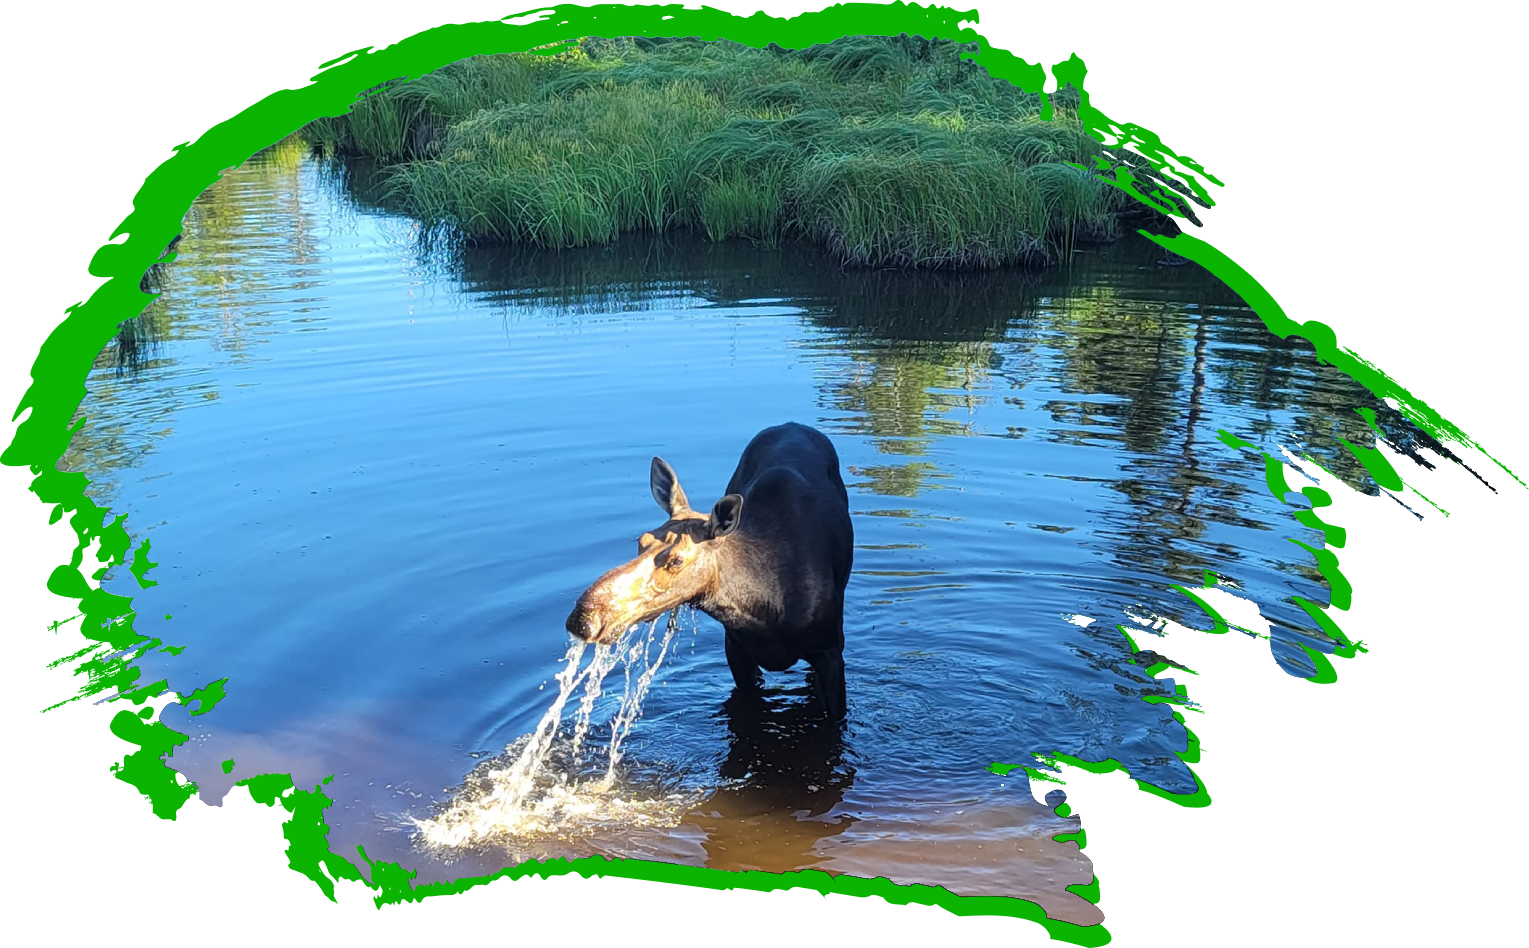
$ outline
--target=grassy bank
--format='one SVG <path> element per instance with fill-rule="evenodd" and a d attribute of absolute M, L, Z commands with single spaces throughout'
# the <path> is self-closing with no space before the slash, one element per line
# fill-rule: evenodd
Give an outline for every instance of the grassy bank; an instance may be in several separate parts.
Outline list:
<path fill-rule="evenodd" d="M 604 242 L 625 231 L 693 227 L 713 238 L 814 239 L 848 265 L 978 267 L 1052 262 L 1078 241 L 1111 239 L 1130 199 L 1069 163 L 1087 163 L 1098 148 L 1069 111 L 1063 93 L 1053 120 L 1040 120 L 1041 101 L 961 60 L 957 44 L 904 37 L 853 37 L 796 51 L 693 40 L 591 39 L 556 57 L 515 54 L 476 57 L 370 95 L 345 116 L 313 123 L 304 134 L 332 152 L 366 155 L 392 163 L 390 186 L 403 206 L 425 221 L 451 223 L 469 237 L 563 247 Z"/>

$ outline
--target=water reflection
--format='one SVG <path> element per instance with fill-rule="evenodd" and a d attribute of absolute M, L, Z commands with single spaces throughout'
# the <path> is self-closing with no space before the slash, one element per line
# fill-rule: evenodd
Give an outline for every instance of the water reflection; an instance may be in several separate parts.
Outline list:
<path fill-rule="evenodd" d="M 1272 336 L 1231 291 L 1195 266 L 1163 267 L 1161 250 L 1143 240 L 1077 256 L 1069 267 L 1041 273 L 928 274 L 886 270 L 844 270 L 798 246 L 770 252 L 738 243 L 714 245 L 670 237 L 555 255 L 499 246 L 459 248 L 455 261 L 467 292 L 503 307 L 506 318 L 542 306 L 579 318 L 636 311 L 653 301 L 725 308 L 770 301 L 792 306 L 814 329 L 804 348 L 846 360 L 821 375 L 819 403 L 832 430 L 868 439 L 882 460 L 849 468 L 858 489 L 883 497 L 913 498 L 955 483 L 935 458 L 942 438 L 982 436 L 1120 453 L 1121 463 L 1113 473 L 1048 471 L 1048 476 L 1104 485 L 1122 499 L 1103 512 L 1097 534 L 1119 566 L 1142 578 L 1142 593 L 1170 582 L 1197 585 L 1208 567 L 1234 575 L 1247 550 L 1237 532 L 1287 530 L 1284 508 L 1264 495 L 1259 462 L 1228 451 L 1214 437 L 1223 427 L 1251 440 L 1295 445 L 1356 488 L 1374 494 L 1380 489 L 1338 438 L 1369 446 L 1377 440 L 1355 408 L 1367 406 L 1383 416 L 1405 445 L 1427 437 L 1350 379 L 1318 362 L 1308 343 Z M 1330 652 L 1335 644 L 1283 595 L 1273 609 L 1276 658 L 1294 675 L 1314 671 L 1299 643 Z M 1279 585 L 1293 594 L 1325 602 L 1324 580 L 1311 563 L 1289 555 L 1278 560 Z M 1100 604 L 1106 614 L 1130 607 L 1196 625 L 1197 612 L 1181 599 L 1134 596 Z M 885 516 L 927 517 L 932 511 L 887 510 Z"/>
<path fill-rule="evenodd" d="M 224 175 L 189 214 L 178 258 L 151 277 L 163 294 L 102 353 L 65 463 L 155 545 L 161 585 L 133 593 L 140 615 L 175 615 L 159 635 L 189 657 L 145 656 L 145 675 L 188 690 L 229 673 L 228 696 L 213 715 L 170 721 L 196 737 L 174 759 L 215 799 L 234 781 L 297 754 L 300 783 L 336 774 L 329 822 L 334 850 L 402 860 L 426 881 L 497 869 L 505 860 L 604 853 L 776 872 L 812 866 L 988 894 L 1047 892 L 1057 913 L 1097 911 L 1059 888 L 1091 878 L 1087 859 L 1048 837 L 1065 829 L 1046 808 L 984 768 L 1046 751 L 1125 762 L 1135 775 L 1176 793 L 1195 790 L 1172 706 L 1140 700 L 1174 695 L 1173 675 L 1149 679 L 1114 626 L 1135 614 L 1204 621 L 1170 584 L 1198 585 L 1206 569 L 1235 580 L 1272 620 L 1274 658 L 1292 674 L 1312 671 L 1302 646 L 1333 650 L 1293 597 L 1327 602 L 1327 583 L 1292 537 L 1322 546 L 1266 488 L 1262 458 L 1225 447 L 1217 432 L 1301 450 L 1364 491 L 1380 490 L 1337 438 L 1369 447 L 1378 437 L 1356 407 L 1409 453 L 1447 453 L 1299 342 L 1274 338 L 1228 289 L 1195 266 L 1164 266 L 1157 245 L 1129 239 L 1042 274 L 844 271 L 809 248 L 714 244 L 673 235 L 560 253 L 455 245 L 385 211 L 387 196 L 366 169 L 277 156 Z M 847 593 L 850 722 L 827 730 L 809 712 L 802 672 L 787 673 L 762 705 L 732 703 L 717 627 L 704 623 L 656 681 L 626 748 L 635 781 L 705 793 L 679 825 L 459 855 L 449 864 L 414 850 L 402 828 L 539 719 L 570 599 L 651 520 L 646 464 L 658 452 L 678 465 L 698 501 L 715 499 L 749 434 L 790 417 L 832 434 L 847 469 L 857 535 L 856 570 Z"/>
<path fill-rule="evenodd" d="M 670 237 L 560 254 L 501 247 L 431 248 L 459 278 L 462 296 L 513 313 L 545 308 L 579 317 L 633 312 L 659 298 L 720 307 L 772 299 L 793 305 L 819 332 L 805 344 L 851 360 L 823 380 L 820 406 L 837 414 L 835 429 L 868 439 L 886 460 L 850 468 L 860 488 L 878 496 L 913 498 L 950 479 L 928 455 L 940 438 L 982 435 L 1120 450 L 1129 456 L 1109 486 L 1127 501 L 1107 513 L 1116 560 L 1135 571 L 1192 584 L 1207 565 L 1207 551 L 1222 561 L 1241 557 L 1238 544 L 1206 538 L 1212 524 L 1263 531 L 1268 522 L 1244 515 L 1249 467 L 1222 451 L 1209 470 L 1195 456 L 1208 391 L 1222 407 L 1252 406 L 1240 435 L 1273 438 L 1272 416 L 1289 416 L 1281 433 L 1351 484 L 1373 494 L 1379 488 L 1337 438 L 1373 445 L 1375 437 L 1353 407 L 1370 407 L 1410 455 L 1419 445 L 1449 456 L 1444 449 L 1341 374 L 1314 370 L 1308 345 L 1273 338 L 1222 284 L 1187 266 L 1164 284 L 1156 248 L 1145 246 L 1102 267 L 1100 254 L 1079 254 L 1067 268 L 1040 274 L 931 274 L 840 269 L 803 247 L 772 251 Z M 186 221 L 198 251 L 198 266 L 176 269 L 178 285 L 125 327 L 101 364 L 130 373 L 162 367 L 150 357 L 162 340 L 211 331 L 213 347 L 235 362 L 247 356 L 250 329 L 261 324 L 237 302 L 265 296 L 292 298 L 321 285 L 323 270 L 303 196 L 316 180 L 345 189 L 356 209 L 388 209 L 385 179 L 364 164 L 303 165 L 286 157 L 257 164 L 206 192 Z M 65 461 L 72 470 L 89 460 L 97 473 L 133 463 L 126 439 L 148 445 L 153 438 L 86 420 Z M 974 418 L 1002 384 L 1015 421 L 1043 415 L 1046 423 L 979 426 Z M 1309 564 L 1294 558 L 1279 565 L 1315 584 L 1322 581 Z M 119 394 L 104 380 L 92 391 L 99 406 L 108 406 Z M 1298 673 L 1310 671 L 1304 657 L 1291 650 L 1281 654 Z M 1321 633 L 1296 620 L 1300 635 L 1331 648 Z M 261 223 L 276 214 L 294 225 L 288 233 Z M 133 413 L 109 407 L 95 413 L 125 420 Z M 150 409 L 140 420 L 167 414 Z M 218 398 L 210 385 L 200 396 Z"/>
<path fill-rule="evenodd" d="M 911 273 L 893 270 L 844 270 L 799 246 L 767 251 L 737 242 L 714 244 L 672 236 L 554 254 L 520 247 L 423 244 L 420 255 L 458 278 L 461 298 L 517 309 L 536 307 L 583 315 L 630 312 L 673 289 L 696 302 L 723 307 L 772 297 L 800 307 L 813 324 L 833 333 L 817 345 L 851 352 L 857 373 L 824 394 L 827 402 L 859 416 L 856 432 L 870 435 L 887 454 L 920 454 L 920 445 L 939 435 L 973 432 L 945 415 L 981 402 L 973 393 L 994 372 L 1015 388 L 1025 388 L 1026 353 L 1041 343 L 1058 352 L 1068 397 L 1042 403 L 1057 427 L 1044 435 L 1064 444 L 1108 439 L 1142 454 L 1159 454 L 1186 414 L 1179 407 L 1187 351 L 1193 346 L 1195 399 L 1203 399 L 1207 383 L 1220 404 L 1252 407 L 1247 433 L 1265 438 L 1276 432 L 1265 415 L 1290 413 L 1289 430 L 1280 432 L 1354 487 L 1375 494 L 1375 483 L 1334 436 L 1370 446 L 1377 440 L 1355 407 L 1373 410 L 1389 444 L 1426 466 L 1419 447 L 1453 460 L 1450 451 L 1339 372 L 1311 372 L 1312 350 L 1302 339 L 1280 340 L 1247 316 L 1220 320 L 1208 339 L 1205 314 L 1220 309 L 1246 312 L 1236 295 L 1191 264 L 1164 281 L 1160 250 L 1144 244 L 1125 256 L 1112 249 L 1106 266 L 1098 252 L 1080 252 L 1067 266 L 1040 273 Z M 286 156 L 246 166 L 208 190 L 187 214 L 187 229 L 198 249 L 198 265 L 174 268 L 174 291 L 125 324 L 97 365 L 136 372 L 156 367 L 142 355 L 161 341 L 221 328 L 214 347 L 237 354 L 245 348 L 250 315 L 229 301 L 315 289 L 327 275 L 315 247 L 313 214 L 302 195 L 316 186 L 343 189 L 350 203 L 342 210 L 396 211 L 383 173 L 363 161 L 303 163 Z M 289 235 L 257 223 L 277 214 L 294 225 Z M 145 279 L 146 287 L 165 288 L 166 274 L 156 268 Z M 1188 445 L 1200 411 L 1191 403 Z M 214 289 L 218 306 L 195 292 Z M 1216 371 L 1206 376 L 1207 354 Z"/>
<path fill-rule="evenodd" d="M 852 814 L 835 813 L 854 781 L 855 770 L 845 759 L 844 725 L 828 723 L 815 703 L 810 671 L 806 688 L 786 689 L 774 695 L 733 695 L 721 707 L 728 731 L 728 751 L 718 770 L 724 783 L 685 821 L 705 832 L 706 865 L 722 869 L 779 871 L 817 866 L 825 858 L 819 854 L 821 842 L 848 829 L 857 820 Z"/>
<path fill-rule="evenodd" d="M 260 329 L 269 327 L 271 312 L 307 314 L 308 295 L 323 283 L 323 262 L 313 237 L 317 223 L 306 198 L 316 182 L 289 150 L 251 162 L 222 178 L 195 201 L 185 217 L 183 230 L 160 257 L 179 251 L 183 242 L 196 249 L 194 264 L 158 263 L 145 272 L 139 289 L 160 294 L 135 319 L 127 320 L 96 359 L 88 398 L 71 421 L 78 426 L 59 466 L 64 471 L 86 471 L 92 478 L 91 494 L 98 502 L 112 499 L 119 470 L 136 465 L 182 409 L 221 397 L 221 385 L 204 366 L 165 357 L 165 344 L 205 338 L 216 364 L 231 366 L 251 360 Z M 138 383 L 145 372 L 155 380 L 177 379 L 171 400 L 162 387 L 151 392 Z"/>

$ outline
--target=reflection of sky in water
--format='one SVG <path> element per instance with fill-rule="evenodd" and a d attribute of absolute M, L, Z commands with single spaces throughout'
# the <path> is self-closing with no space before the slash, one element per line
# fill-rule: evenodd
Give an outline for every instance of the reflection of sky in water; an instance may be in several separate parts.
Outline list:
<path fill-rule="evenodd" d="M 229 695 L 211 716 L 166 715 L 194 740 L 174 761 L 216 798 L 233 780 L 266 770 L 291 771 L 301 786 L 335 773 L 332 841 L 414 864 L 399 816 L 427 811 L 480 760 L 529 731 L 546 708 L 572 598 L 659 520 L 647 487 L 648 458 L 664 455 L 697 505 L 712 503 L 752 433 L 787 418 L 816 424 L 833 437 L 845 464 L 858 540 L 846 620 L 851 719 L 842 741 L 825 741 L 801 715 L 801 671 L 787 673 L 763 723 L 744 726 L 721 705 L 730 689 L 717 625 L 706 618 L 677 642 L 628 741 L 633 777 L 711 794 L 677 829 L 633 833 L 520 856 L 596 851 L 778 870 L 814 865 L 1015 894 L 1068 859 L 1086 883 L 1088 865 L 1042 838 L 1063 825 L 1024 793 L 1022 777 L 997 778 L 983 768 L 1041 751 L 1126 762 L 1134 775 L 1179 793 L 1194 790 L 1171 706 L 1140 699 L 1173 692 L 1173 678 L 1147 679 L 1113 626 L 1140 612 L 1207 624 L 1169 584 L 1199 585 L 1207 568 L 1237 581 L 1275 624 L 1274 656 L 1290 672 L 1311 671 L 1298 641 L 1331 650 L 1289 596 L 1328 600 L 1310 557 L 1285 537 L 1320 545 L 1266 490 L 1262 462 L 1218 443 L 1218 428 L 1266 445 L 1294 444 L 1355 483 L 1375 489 L 1333 435 L 1373 444 L 1354 405 L 1385 409 L 1298 344 L 1278 341 L 1229 292 L 1194 267 L 1158 267 L 1156 248 L 1127 240 L 1042 277 L 846 272 L 810 250 L 645 240 L 557 255 L 479 249 L 426 259 L 410 222 L 359 206 L 314 163 L 251 167 L 226 176 L 193 210 L 178 259 L 155 277 L 166 294 L 100 358 L 68 462 L 96 477 L 92 490 L 152 542 L 160 584 L 135 595 L 140 630 L 187 649 L 182 657 L 150 656 L 145 674 L 185 691 L 227 674 Z M 494 867 L 491 853 L 468 865 L 424 867 L 421 880 Z M 106 585 L 130 593 L 123 570 Z"/>

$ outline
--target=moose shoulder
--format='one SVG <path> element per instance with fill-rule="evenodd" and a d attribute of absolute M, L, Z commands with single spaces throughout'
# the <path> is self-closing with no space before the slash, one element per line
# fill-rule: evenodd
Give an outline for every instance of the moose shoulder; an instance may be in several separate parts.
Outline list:
<path fill-rule="evenodd" d="M 649 481 L 654 498 L 669 516 L 665 523 L 638 538 L 638 557 L 605 573 L 581 595 L 566 624 L 569 632 L 588 641 L 612 643 L 630 626 L 691 603 L 724 625 L 726 660 L 739 690 L 758 688 L 761 668 L 779 672 L 804 659 L 812 666 L 830 716 L 838 719 L 844 715 L 843 614 L 844 592 L 852 566 L 853 534 L 847 496 L 834 446 L 822 433 L 801 424 L 790 423 L 761 430 L 745 449 L 721 499 L 706 514 L 692 509 L 673 469 L 660 458 L 654 457 Z"/>

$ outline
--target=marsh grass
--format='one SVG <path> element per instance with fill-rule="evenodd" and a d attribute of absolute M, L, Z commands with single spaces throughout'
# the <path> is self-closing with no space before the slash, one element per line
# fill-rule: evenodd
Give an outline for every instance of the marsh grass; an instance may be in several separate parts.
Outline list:
<path fill-rule="evenodd" d="M 418 79 L 372 91 L 346 115 L 308 126 L 309 140 L 332 152 L 366 155 L 388 163 L 390 198 L 427 222 L 450 224 L 470 239 L 523 242 L 547 248 L 606 242 L 623 232 L 692 227 L 717 240 L 739 236 L 769 242 L 799 237 L 819 242 L 848 265 L 910 267 L 984 267 L 1051 262 L 1081 242 L 1113 238 L 1126 197 L 1075 165 L 1087 166 L 1100 148 L 1065 106 L 1043 121 L 1040 101 L 959 58 L 964 46 L 914 37 L 859 37 L 793 51 L 690 39 L 592 38 L 558 55 L 507 54 L 466 59 Z"/>

